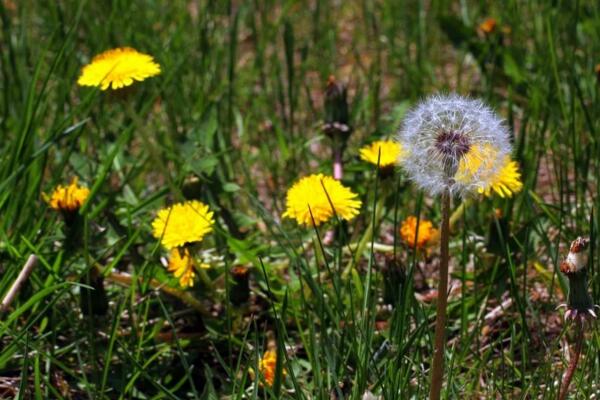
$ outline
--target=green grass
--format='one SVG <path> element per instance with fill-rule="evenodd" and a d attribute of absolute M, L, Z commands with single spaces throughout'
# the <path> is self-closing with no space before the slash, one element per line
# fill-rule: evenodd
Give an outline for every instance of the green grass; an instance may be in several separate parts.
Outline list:
<path fill-rule="evenodd" d="M 427 398 L 435 306 L 419 299 L 437 282 L 438 253 L 416 255 L 401 243 L 395 227 L 410 214 L 439 223 L 440 204 L 414 188 L 400 170 L 387 182 L 378 181 L 373 167 L 359 161 L 357 149 L 379 137 L 393 136 L 407 109 L 428 94 L 447 90 L 482 98 L 505 117 L 514 134 L 514 156 L 523 171 L 524 190 L 512 199 L 488 199 L 469 205 L 451 239 L 451 282 L 463 288 L 450 298 L 444 398 L 552 399 L 557 397 L 558 383 L 567 364 L 565 347 L 572 335 L 555 306 L 563 302 L 566 283 L 557 268 L 574 237 L 591 236 L 590 289 L 596 302 L 600 297 L 597 230 L 600 201 L 600 85 L 594 68 L 600 61 L 600 6 L 594 1 L 348 1 L 73 1 L 6 1 L 1 1 L 0 132 L 0 294 L 5 295 L 30 254 L 39 256 L 39 263 L 0 322 L 0 397 L 124 399 L 193 398 L 360 398 L 367 389 L 386 399 Z M 281 220 L 286 191 L 297 178 L 315 172 L 331 173 L 331 142 L 322 132 L 324 86 L 330 74 L 348 83 L 353 132 L 344 156 L 344 184 L 361 195 L 361 215 L 342 227 L 336 222 L 320 229 L 300 228 L 291 220 Z M 203 253 L 213 267 L 184 294 L 159 261 L 165 255 L 149 226 L 158 208 L 186 198 L 199 198 L 217 212 L 215 231 L 202 242 Z M 118 46 L 131 46 L 155 57 L 163 73 L 118 93 L 76 86 L 80 70 L 96 53 Z M 79 214 L 83 222 L 76 246 L 70 245 L 63 221 L 41 197 L 75 175 L 91 189 L 91 198 Z M 600 391 L 600 336 L 593 324 L 572 385 L 572 399 L 587 399 Z M 273 387 L 261 387 L 248 372 L 271 344 L 281 359 Z M 250 268 L 250 302 L 229 301 L 240 288 L 229 271 L 238 264 Z M 490 38 L 475 29 L 488 15 L 498 20 L 498 31 Z M 483 317 L 508 298 L 513 304 L 492 321 Z M 129 282 L 115 283 L 113 272 L 131 274 Z M 89 315 L 107 300 L 109 309 L 101 315 Z M 333 243 L 323 243 L 329 229 L 337 230 Z M 353 252 L 361 238 L 366 245 L 360 255 Z M 503 219 L 495 220 L 494 209 L 503 211 Z M 373 223 L 374 236 L 363 239 Z"/>

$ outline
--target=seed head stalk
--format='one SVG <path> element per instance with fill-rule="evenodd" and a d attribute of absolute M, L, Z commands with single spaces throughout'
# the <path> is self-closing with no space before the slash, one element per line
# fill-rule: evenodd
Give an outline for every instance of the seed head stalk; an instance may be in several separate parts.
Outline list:
<path fill-rule="evenodd" d="M 559 400 L 565 400 L 567 397 L 569 391 L 569 387 L 577 367 L 580 356 L 582 351 L 584 339 L 584 328 L 583 330 L 584 319 L 580 318 L 576 318 L 576 336 L 575 340 L 574 353 L 571 359 L 562 381 L 561 388 L 559 395 Z"/>
<path fill-rule="evenodd" d="M 431 377 L 430 400 L 439 400 L 443 381 L 445 338 L 445 332 L 447 313 L 448 277 L 449 251 L 449 233 L 450 229 L 449 225 L 450 209 L 450 194 L 449 190 L 445 190 L 442 194 L 442 220 L 440 244 L 440 260 L 438 292 L 433 359 L 431 371 Z"/>

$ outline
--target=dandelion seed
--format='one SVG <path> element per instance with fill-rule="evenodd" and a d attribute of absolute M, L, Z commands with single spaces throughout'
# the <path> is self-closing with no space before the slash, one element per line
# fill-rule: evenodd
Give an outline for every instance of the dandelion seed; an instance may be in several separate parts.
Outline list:
<path fill-rule="evenodd" d="M 408 216 L 402 223 L 400 229 L 400 235 L 402 240 L 410 247 L 414 249 L 423 249 L 432 239 L 438 235 L 438 230 L 434 228 L 431 221 L 421 219 L 417 225 L 417 218 L 414 216 Z M 417 228 L 418 226 L 418 234 L 417 232 Z"/>
<path fill-rule="evenodd" d="M 161 73 L 160 65 L 155 62 L 152 56 L 141 53 L 132 48 L 126 47 L 108 50 L 96 56 L 92 59 L 91 63 L 83 67 L 81 74 L 78 80 L 78 84 L 82 86 L 91 86 L 100 87 L 102 91 L 109 88 L 118 89 L 131 85 L 135 81 L 141 81 Z"/>
<path fill-rule="evenodd" d="M 298 224 L 312 225 L 311 211 L 316 227 L 332 218 L 336 213 L 338 217 L 346 220 L 350 220 L 359 214 L 359 209 L 361 205 L 361 201 L 357 199 L 358 195 L 354 193 L 332 177 L 321 174 L 315 174 L 302 178 L 297 182 L 288 190 L 286 203 L 287 207 L 282 217 L 294 218 Z"/>
<path fill-rule="evenodd" d="M 160 210 L 152 223 L 154 237 L 161 240 L 162 245 L 168 249 L 172 249 L 176 247 L 181 247 L 187 244 L 201 241 L 205 235 L 211 232 L 214 223 L 213 212 L 209 210 L 209 207 L 200 201 L 193 200 L 179 203 L 167 208 Z"/>
<path fill-rule="evenodd" d="M 88 188 L 78 185 L 78 178 L 74 177 L 69 185 L 67 186 L 58 185 L 50 196 L 45 194 L 42 196 L 52 209 L 68 213 L 74 213 L 78 211 L 88 198 L 90 192 Z"/>
<path fill-rule="evenodd" d="M 486 191 L 499 175 L 511 150 L 508 131 L 501 120 L 496 116 L 492 110 L 480 101 L 466 98 L 454 94 L 446 96 L 433 96 L 421 103 L 408 114 L 399 135 L 399 141 L 405 154 L 400 161 L 410 178 L 420 187 L 435 196 L 447 190 L 453 194 L 466 195 L 482 190 Z"/>

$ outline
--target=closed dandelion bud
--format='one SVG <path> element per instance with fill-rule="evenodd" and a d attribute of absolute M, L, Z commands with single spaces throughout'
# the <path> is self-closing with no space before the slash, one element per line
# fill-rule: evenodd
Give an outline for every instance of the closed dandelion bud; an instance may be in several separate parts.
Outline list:
<path fill-rule="evenodd" d="M 569 287 L 567 307 L 567 311 L 565 315 L 565 319 L 577 319 L 596 318 L 592 299 L 588 292 L 587 285 L 587 249 L 589 242 L 588 238 L 579 237 L 572 242 L 569 252 L 566 258 L 560 265 L 560 270 L 569 279 Z"/>
<path fill-rule="evenodd" d="M 346 86 L 337 82 L 334 76 L 330 76 L 327 85 L 325 92 L 325 122 L 322 130 L 330 137 L 338 137 L 346 141 L 352 130 L 350 126 Z"/>

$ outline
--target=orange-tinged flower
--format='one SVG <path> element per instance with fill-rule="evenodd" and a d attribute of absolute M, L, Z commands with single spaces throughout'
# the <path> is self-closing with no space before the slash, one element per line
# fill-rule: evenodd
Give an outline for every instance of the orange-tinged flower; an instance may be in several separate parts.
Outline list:
<path fill-rule="evenodd" d="M 94 86 L 106 90 L 109 86 L 113 89 L 119 89 L 131 85 L 135 81 L 142 81 L 150 77 L 157 75 L 161 72 L 160 65 L 155 62 L 152 56 L 138 52 L 137 50 L 127 47 L 117 48 L 106 51 L 94 57 L 91 62 L 83 68 L 77 83 L 82 86 Z"/>
<path fill-rule="evenodd" d="M 195 273 L 194 264 L 194 260 L 187 248 L 173 248 L 170 253 L 167 269 L 178 279 L 180 284 L 183 288 L 192 287 L 194 284 Z"/>
<path fill-rule="evenodd" d="M 51 208 L 60 211 L 72 213 L 77 211 L 85 202 L 88 197 L 90 192 L 88 188 L 78 185 L 78 178 L 74 177 L 69 185 L 67 186 L 58 185 L 52 193 L 51 195 L 43 195 L 44 200 L 48 203 Z"/>
<path fill-rule="evenodd" d="M 329 220 L 335 215 L 342 219 L 350 220 L 359 214 L 359 210 L 361 205 L 361 201 L 357 199 L 358 195 L 353 192 L 332 177 L 321 174 L 314 174 L 303 178 L 298 181 L 288 190 L 286 202 L 287 207 L 282 217 L 294 218 L 301 225 L 312 226 L 311 212 L 316 226 Z"/>
<path fill-rule="evenodd" d="M 421 219 L 417 226 L 417 218 L 414 216 L 408 216 L 402 223 L 400 229 L 400 235 L 402 239 L 409 247 L 414 248 L 421 249 L 425 247 L 431 239 L 437 236 L 438 230 L 433 227 L 433 225 L 430 221 Z M 418 226 L 418 232 L 416 231 Z"/>
<path fill-rule="evenodd" d="M 479 30 L 485 33 L 485 34 L 489 34 L 495 31 L 495 30 L 497 26 L 497 20 L 491 17 L 487 17 L 479 26 Z"/>
<path fill-rule="evenodd" d="M 277 354 L 275 349 L 271 349 L 266 351 L 260 361 L 259 366 L 260 372 L 268 386 L 272 386 L 274 382 L 277 362 Z M 286 370 L 282 368 L 282 375 L 285 376 L 286 374 Z"/>

